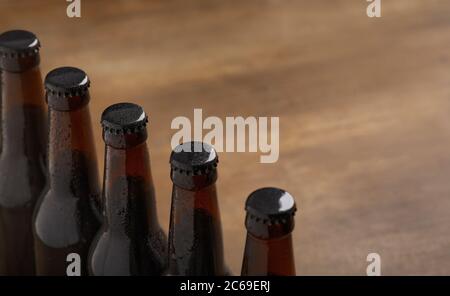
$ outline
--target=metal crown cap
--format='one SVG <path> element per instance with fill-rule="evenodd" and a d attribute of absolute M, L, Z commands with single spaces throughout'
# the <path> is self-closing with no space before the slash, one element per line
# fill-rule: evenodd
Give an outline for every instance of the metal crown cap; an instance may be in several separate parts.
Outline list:
<path fill-rule="evenodd" d="M 45 87 L 47 92 L 53 96 L 65 98 L 84 96 L 87 92 L 90 86 L 90 82 L 89 78 L 86 73 L 82 70 L 74 67 L 61 67 L 55 69 L 48 73 L 45 79 Z"/>
<path fill-rule="evenodd" d="M 172 170 L 180 174 L 193 175 L 203 175 L 216 170 L 218 162 L 218 156 L 214 148 L 206 143 L 193 141 L 191 142 L 186 142 L 177 146 L 172 152 L 170 158 L 170 162 Z"/>
<path fill-rule="evenodd" d="M 245 207 L 248 217 L 256 222 L 260 222 L 266 224 L 283 224 L 290 223 L 297 210 L 294 198 L 287 192 L 281 189 L 270 187 L 259 189 L 250 194 L 247 199 Z"/>
<path fill-rule="evenodd" d="M 119 135 L 124 134 L 130 134 L 137 133 L 145 129 L 148 122 L 148 117 L 142 107 L 136 104 L 130 103 L 119 103 L 110 106 L 103 111 L 101 118 L 101 122 L 104 132 L 107 133 Z"/>
<path fill-rule="evenodd" d="M 39 51 L 40 43 L 37 37 L 32 33 L 28 31 L 22 30 L 15 30 L 9 31 L 0 34 L 0 56 L 3 58 L 9 58 L 16 59 L 22 57 L 32 56 L 37 54 Z"/>
<path fill-rule="evenodd" d="M 36 36 L 30 32 L 22 30 L 16 30 L 12 31 L 8 31 L 0 34 L 0 68 L 6 71 L 13 72 L 23 72 L 39 65 L 40 61 L 39 51 L 40 43 Z"/>

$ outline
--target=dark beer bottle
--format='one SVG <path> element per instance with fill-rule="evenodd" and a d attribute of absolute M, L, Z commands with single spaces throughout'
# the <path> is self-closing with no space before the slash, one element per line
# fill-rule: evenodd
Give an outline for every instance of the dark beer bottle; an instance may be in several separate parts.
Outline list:
<path fill-rule="evenodd" d="M 105 160 L 103 198 L 104 204 L 103 223 L 90 250 L 89 269 L 91 275 L 160 275 L 165 268 L 166 260 L 166 237 L 159 224 L 157 217 L 155 195 L 150 166 L 150 159 L 146 143 L 147 135 L 146 125 L 148 120 L 143 108 L 131 103 L 120 103 L 108 107 L 102 114 L 103 137 L 105 144 Z"/>
<path fill-rule="evenodd" d="M 90 99 L 88 88 L 90 83 L 87 74 L 78 68 L 64 67 L 52 71 L 45 77 L 46 96 L 48 105 L 49 127 L 49 142 L 48 146 L 49 158 L 49 184 L 46 192 L 36 205 L 34 221 L 34 232 L 36 267 L 36 275 L 66 275 L 70 264 L 67 260 L 69 254 L 77 254 L 81 260 L 80 275 L 87 275 L 87 259 L 89 246 L 100 225 L 96 213 L 96 202 L 99 198 L 100 190 L 99 186 L 97 162 L 88 104 Z"/>
<path fill-rule="evenodd" d="M 217 179 L 217 169 L 218 157 L 215 150 L 207 144 L 200 142 L 187 142 L 176 147 L 170 156 L 171 170 L 171 178 L 173 182 L 172 200 L 169 237 L 169 263 L 167 275 L 188 275 L 192 276 L 203 275 L 229 275 L 228 270 L 225 265 L 224 260 L 221 221 L 215 183 Z"/>
<path fill-rule="evenodd" d="M 294 215 L 296 211 L 296 206 L 293 198 L 290 194 L 283 190 L 275 188 L 263 188 L 251 193 L 246 202 L 246 219 L 245 223 L 247 230 L 247 236 L 241 275 L 246 276 L 295 276 L 295 267 L 292 243 L 292 233 L 294 226 Z"/>
<path fill-rule="evenodd" d="M 32 226 L 32 215 L 35 203 L 42 192 L 46 182 L 45 155 L 45 141 L 46 119 L 44 101 L 44 93 L 39 65 L 40 61 L 39 51 L 40 43 L 34 34 L 26 31 L 10 31 L 0 35 L 0 69 L 1 111 L 1 140 L 2 144 L 0 158 L 0 275 L 31 275 L 35 274 L 34 263 Z"/>
<path fill-rule="evenodd" d="M 245 207 L 247 214 L 245 221 L 245 225 L 247 229 L 247 240 L 245 246 L 241 275 L 246 276 L 291 276 L 295 275 L 295 270 L 294 253 L 292 247 L 292 231 L 294 228 L 294 216 L 297 209 L 295 205 L 294 198 L 284 190 L 276 188 L 264 188 L 254 191 L 248 198 Z"/>

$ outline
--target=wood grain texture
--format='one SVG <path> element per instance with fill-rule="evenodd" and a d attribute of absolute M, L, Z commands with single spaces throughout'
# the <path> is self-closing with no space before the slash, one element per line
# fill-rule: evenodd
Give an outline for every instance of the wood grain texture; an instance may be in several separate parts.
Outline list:
<path fill-rule="evenodd" d="M 291 192 L 297 199 L 299 210 L 294 238 L 298 274 L 365 274 L 367 253 L 376 252 L 382 255 L 382 274 L 450 274 L 450 2 L 445 0 L 413 1 L 409 0 L 383 1 L 383 18 L 370 20 L 365 13 L 367 2 L 362 0 L 305 1 L 247 0 L 167 0 L 163 1 L 133 0 L 82 0 L 82 19 L 70 19 L 65 16 L 66 2 L 61 0 L 0 0 L 0 31 L 23 28 L 34 31 L 42 41 L 42 68 L 44 73 L 57 66 L 71 65 L 86 69 L 92 80 L 91 111 L 94 123 L 98 123 L 101 111 L 109 105 L 121 101 L 132 101 L 144 106 L 150 117 L 150 145 L 154 178 L 157 188 L 159 218 L 164 228 L 168 227 L 171 187 L 168 162 L 170 152 L 171 120 L 180 115 L 192 117 L 194 107 L 201 107 L 205 116 L 280 116 L 281 154 L 277 164 L 259 164 L 259 155 L 250 153 L 222 153 L 218 186 L 227 260 L 234 273 L 239 274 L 245 237 L 243 205 L 248 193 L 262 186 L 279 186 Z M 103 167 L 103 148 L 100 125 L 95 124 L 97 154 Z"/>

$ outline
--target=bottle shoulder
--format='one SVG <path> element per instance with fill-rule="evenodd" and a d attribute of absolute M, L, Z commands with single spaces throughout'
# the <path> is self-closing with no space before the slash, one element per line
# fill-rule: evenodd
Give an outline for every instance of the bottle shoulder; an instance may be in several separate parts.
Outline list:
<path fill-rule="evenodd" d="M 103 226 L 99 231 L 90 248 L 89 263 L 89 271 L 91 275 L 121 275 L 123 276 L 132 275 L 130 268 L 130 257 L 133 253 L 131 240 L 126 235 L 109 231 L 108 232 Z"/>
<path fill-rule="evenodd" d="M 91 275 L 119 275 L 123 276 L 130 275 L 160 275 L 165 266 L 165 247 L 158 247 L 156 251 L 149 243 L 135 243 L 136 238 L 130 237 L 124 233 L 113 231 L 109 231 L 103 226 L 98 233 L 91 246 L 89 258 L 89 270 Z"/>
<path fill-rule="evenodd" d="M 57 193 L 53 192 L 52 190 L 48 190 L 41 198 L 35 208 L 33 224 L 33 229 L 36 239 L 52 247 L 65 247 L 87 241 L 91 241 L 96 232 L 99 227 L 99 223 L 89 203 L 81 203 L 79 199 L 70 196 L 62 198 L 56 197 Z"/>

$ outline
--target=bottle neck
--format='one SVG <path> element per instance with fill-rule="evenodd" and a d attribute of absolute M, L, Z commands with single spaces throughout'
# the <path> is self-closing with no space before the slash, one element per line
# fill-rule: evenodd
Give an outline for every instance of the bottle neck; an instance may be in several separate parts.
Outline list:
<path fill-rule="evenodd" d="M 4 71 L 0 71 L 1 99 L 2 109 L 1 107 L 2 151 L 2 155 L 25 155 L 32 158 L 45 155 L 45 118 L 44 95 L 40 70 L 38 66 L 19 73 Z"/>
<path fill-rule="evenodd" d="M 295 276 L 295 266 L 292 242 L 292 234 L 290 233 L 281 237 L 273 239 L 261 239 L 256 237 L 249 233 L 247 233 L 246 246 L 245 245 L 244 257 L 241 275 L 246 276 Z"/>
<path fill-rule="evenodd" d="M 49 108 L 49 142 L 48 146 L 49 156 L 49 169 L 50 189 L 58 191 L 65 192 L 70 191 L 72 196 L 83 197 L 98 193 L 98 172 L 93 133 L 92 132 L 90 115 L 88 105 L 81 108 L 70 111 L 59 111 Z"/>
<path fill-rule="evenodd" d="M 173 187 L 169 239 L 169 273 L 176 275 L 224 275 L 226 272 L 224 264 L 222 234 L 220 216 L 215 183 L 193 191 L 184 189 L 174 184 Z"/>
<path fill-rule="evenodd" d="M 103 195 L 105 207 L 104 210 L 105 226 L 111 231 L 120 232 L 128 236 L 139 234 L 155 233 L 159 230 L 157 219 L 154 190 L 151 173 L 149 154 L 146 143 L 144 142 L 135 146 L 124 149 L 120 149 L 107 145 L 105 147 L 105 157 L 104 188 Z"/>

